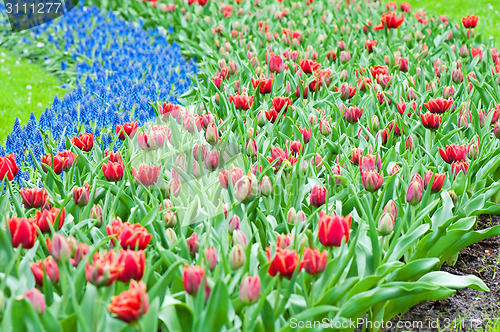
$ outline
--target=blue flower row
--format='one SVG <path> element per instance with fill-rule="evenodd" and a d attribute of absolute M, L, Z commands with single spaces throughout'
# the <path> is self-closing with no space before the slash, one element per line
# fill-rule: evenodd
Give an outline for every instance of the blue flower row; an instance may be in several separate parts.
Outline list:
<path fill-rule="evenodd" d="M 5 149 L 0 145 L 0 155 L 15 153 L 17 165 L 34 166 L 29 150 L 39 160 L 45 153 L 48 146 L 55 151 L 64 150 L 66 139 L 84 131 L 93 132 L 102 149 L 106 149 L 111 141 L 116 125 L 133 120 L 141 125 L 156 115 L 151 104 L 157 101 L 177 102 L 177 98 L 188 90 L 191 85 L 189 76 L 198 73 L 194 58 L 188 62 L 181 56 L 179 44 L 170 45 L 162 32 L 157 29 L 145 30 L 116 16 L 112 11 L 104 12 L 94 6 L 87 7 L 82 4 L 56 20 L 30 30 L 29 37 L 22 38 L 24 43 L 51 43 L 60 54 L 51 54 L 55 59 L 62 58 L 64 54 L 70 54 L 74 61 L 77 75 L 76 88 L 61 99 L 56 96 L 51 107 L 44 112 L 38 122 L 33 113 L 24 128 L 17 119 L 11 133 L 7 138 Z M 20 171 L 16 179 L 21 185 L 22 179 L 29 180 L 28 172 Z M 64 70 L 69 64 L 62 59 L 60 67 Z"/>

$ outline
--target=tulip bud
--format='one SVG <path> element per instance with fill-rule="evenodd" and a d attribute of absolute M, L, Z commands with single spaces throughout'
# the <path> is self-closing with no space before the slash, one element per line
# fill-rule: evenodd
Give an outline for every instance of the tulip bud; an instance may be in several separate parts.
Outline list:
<path fill-rule="evenodd" d="M 103 212 L 102 207 L 98 204 L 97 204 L 93 206 L 90 212 L 90 216 L 89 217 L 98 221 L 99 222 L 95 225 L 98 227 L 100 227 L 102 226 L 103 216 Z"/>
<path fill-rule="evenodd" d="M 25 298 L 30 302 L 34 310 L 40 315 L 44 313 L 46 309 L 46 304 L 43 295 L 38 289 L 34 288 L 25 292 L 23 296 Z"/>
<path fill-rule="evenodd" d="M 193 233 L 189 238 L 187 242 L 187 246 L 188 246 L 191 256 L 193 256 L 198 252 L 200 244 L 197 233 Z"/>
<path fill-rule="evenodd" d="M 341 51 L 340 56 L 340 61 L 343 65 L 344 64 L 350 61 L 351 56 L 350 52 L 346 51 Z"/>
<path fill-rule="evenodd" d="M 495 122 L 494 129 L 494 135 L 495 137 L 500 139 L 500 122 L 496 121 L 498 122 Z"/>
<path fill-rule="evenodd" d="M 259 113 L 257 115 L 257 125 L 261 127 L 265 125 L 267 121 L 267 118 L 264 111 L 259 111 Z"/>
<path fill-rule="evenodd" d="M 247 176 L 243 176 L 237 181 L 235 185 L 236 197 L 239 201 L 244 203 L 248 203 L 254 199 L 258 195 L 259 189 L 259 185 L 257 179 L 253 173 L 249 172 Z"/>
<path fill-rule="evenodd" d="M 73 190 L 73 199 L 75 203 L 79 206 L 83 206 L 87 205 L 89 201 L 90 191 L 90 187 L 88 183 L 85 183 L 84 186 L 80 187 L 74 187 Z"/>
<path fill-rule="evenodd" d="M 378 131 L 380 124 L 379 118 L 375 115 L 371 118 L 372 131 L 373 129 L 374 133 L 376 131 Z"/>
<path fill-rule="evenodd" d="M 464 46 L 461 46 L 460 51 L 459 53 L 462 58 L 465 58 L 469 56 L 469 51 L 466 45 L 462 45 Z"/>
<path fill-rule="evenodd" d="M 211 123 L 207 126 L 205 134 L 205 138 L 208 143 L 213 145 L 219 142 L 219 135 L 218 130 L 215 124 L 213 123 Z"/>
<path fill-rule="evenodd" d="M 175 212 L 171 210 L 168 210 L 163 213 L 164 223 L 167 228 L 174 227 L 177 223 L 177 217 Z"/>
<path fill-rule="evenodd" d="M 407 202 L 411 205 L 415 205 L 419 203 L 422 199 L 423 189 L 417 181 L 412 181 L 409 186 L 407 191 L 406 198 Z"/>
<path fill-rule="evenodd" d="M 479 152 L 478 149 L 478 145 L 475 143 L 473 143 L 468 146 L 468 151 L 467 155 L 470 160 L 477 158 Z"/>
<path fill-rule="evenodd" d="M 216 265 L 218 260 L 217 257 L 217 253 L 215 248 L 213 247 L 206 247 L 205 252 L 205 258 L 208 266 L 210 270 L 213 270 L 214 269 Z"/>
<path fill-rule="evenodd" d="M 384 213 L 380 219 L 379 218 L 378 226 L 378 230 L 381 235 L 385 236 L 391 234 L 394 228 L 395 221 L 393 217 L 393 216 L 388 213 Z"/>
<path fill-rule="evenodd" d="M 273 186 L 269 177 L 268 176 L 264 176 L 261 181 L 260 186 L 260 191 L 262 195 L 266 197 L 270 195 L 273 191 Z"/>
<path fill-rule="evenodd" d="M 408 135 L 407 139 L 406 140 L 406 149 L 408 150 L 412 150 L 414 146 L 413 139 L 411 135 Z"/>
<path fill-rule="evenodd" d="M 458 197 L 454 190 L 449 190 L 448 193 L 454 204 L 455 205 L 456 205 L 458 201 Z"/>
<path fill-rule="evenodd" d="M 452 74 L 452 79 L 454 83 L 458 84 L 462 82 L 463 82 L 463 75 L 462 70 L 458 69 L 455 69 Z"/>
<path fill-rule="evenodd" d="M 258 150 L 256 142 L 254 139 L 249 139 L 246 145 L 247 155 L 251 157 L 254 161 L 257 159 Z"/>
<path fill-rule="evenodd" d="M 310 204 L 315 207 L 319 207 L 325 204 L 326 202 L 326 190 L 324 187 L 320 187 L 316 185 L 315 185 L 311 191 L 310 198 Z"/>
<path fill-rule="evenodd" d="M 212 171 L 218 168 L 219 163 L 219 159 L 220 153 L 217 151 L 209 151 L 205 156 L 204 161 L 205 165 L 208 170 Z"/>
<path fill-rule="evenodd" d="M 229 233 L 232 234 L 235 230 L 239 230 L 241 221 L 239 216 L 237 215 L 233 215 L 229 221 L 228 228 Z"/>
<path fill-rule="evenodd" d="M 296 208 L 291 207 L 288 212 L 287 215 L 287 222 L 291 224 L 295 224 L 297 220 L 297 213 L 295 209 Z"/>
<path fill-rule="evenodd" d="M 167 240 L 170 244 L 173 244 L 176 240 L 177 242 L 177 236 L 175 232 L 172 228 L 167 228 L 165 231 L 165 236 Z"/>
<path fill-rule="evenodd" d="M 244 249 L 240 244 L 235 244 L 237 245 L 234 245 L 230 252 L 230 260 L 231 266 L 233 270 L 237 270 L 238 269 L 245 264 L 246 260 L 246 257 Z"/>
<path fill-rule="evenodd" d="M 71 256 L 72 254 L 72 250 L 69 244 L 67 239 L 62 235 L 58 233 L 56 233 L 52 239 L 50 247 L 50 254 L 54 257 L 56 261 L 68 260 Z"/>
<path fill-rule="evenodd" d="M 247 276 L 242 279 L 242 281 L 240 285 L 239 296 L 241 302 L 247 305 L 253 304 L 259 299 L 261 290 L 261 284 L 259 276 L 251 277 Z"/>
<path fill-rule="evenodd" d="M 246 248 L 247 244 L 247 240 L 245 235 L 242 231 L 238 229 L 233 231 L 232 238 L 233 245 L 237 245 L 238 244 L 242 246 L 244 248 Z"/>

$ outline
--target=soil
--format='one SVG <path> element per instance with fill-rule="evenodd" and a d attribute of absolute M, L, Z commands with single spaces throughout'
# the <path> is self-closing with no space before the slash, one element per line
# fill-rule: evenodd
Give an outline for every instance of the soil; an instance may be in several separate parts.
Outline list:
<path fill-rule="evenodd" d="M 398 331 L 481 331 L 500 330 L 500 265 L 498 265 L 500 258 L 500 236 L 496 236 L 469 246 L 461 251 L 454 266 L 443 265 L 441 270 L 458 275 L 475 275 L 482 279 L 490 289 L 488 293 L 467 288 L 459 290 L 452 296 L 444 300 L 424 302 L 412 308 L 404 314 L 399 316 L 392 320 L 394 327 L 399 321 L 399 326 L 404 327 Z M 500 224 L 500 215 L 481 215 L 478 221 L 477 230 Z"/>

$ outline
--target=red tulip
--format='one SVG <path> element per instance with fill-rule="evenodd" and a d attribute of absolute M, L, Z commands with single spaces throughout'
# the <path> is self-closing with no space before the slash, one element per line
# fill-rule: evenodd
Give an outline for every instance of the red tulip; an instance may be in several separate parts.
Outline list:
<path fill-rule="evenodd" d="M 21 218 L 15 217 L 7 219 L 8 226 L 11 236 L 13 247 L 17 247 L 22 246 L 23 248 L 30 249 L 33 247 L 36 241 L 38 231 L 37 230 L 36 225 L 32 219 Z"/>
<path fill-rule="evenodd" d="M 243 95 L 237 94 L 233 95 L 229 95 L 229 102 L 234 104 L 236 109 L 239 110 L 248 110 L 251 106 L 253 103 L 254 98 L 252 95 L 251 97 Z"/>
<path fill-rule="evenodd" d="M 363 109 L 359 109 L 359 108 L 355 106 L 351 106 L 353 107 L 346 108 L 344 112 L 344 119 L 345 119 L 350 123 L 354 123 L 358 122 L 363 112 Z"/>
<path fill-rule="evenodd" d="M 326 202 L 326 197 L 327 191 L 326 193 L 326 188 L 322 187 L 317 186 L 319 185 L 314 185 L 314 186 L 311 191 L 310 198 L 310 204 L 315 207 L 319 207 L 325 204 Z"/>
<path fill-rule="evenodd" d="M 279 234 L 277 237 L 276 242 L 276 246 L 281 248 L 284 249 L 288 248 L 293 246 L 294 238 L 295 237 L 291 234 Z"/>
<path fill-rule="evenodd" d="M 52 256 L 48 256 L 47 258 L 42 261 L 38 261 L 37 263 L 31 263 L 30 267 L 35 279 L 36 285 L 43 286 L 44 275 L 46 275 L 48 280 L 56 284 L 59 280 L 59 271 L 58 266 Z"/>
<path fill-rule="evenodd" d="M 345 100 L 353 98 L 356 93 L 356 87 L 346 83 L 344 83 L 341 85 L 340 92 L 340 98 L 341 100 Z"/>
<path fill-rule="evenodd" d="M 451 165 L 451 171 L 454 177 L 455 178 L 461 171 L 465 176 L 469 165 L 466 161 L 460 160 L 456 161 L 453 161 Z"/>
<path fill-rule="evenodd" d="M 46 155 L 41 157 L 41 164 L 42 168 L 46 173 L 47 171 L 47 167 L 49 167 L 53 169 L 54 173 L 60 175 L 65 169 L 66 171 L 66 167 L 69 162 L 69 158 L 62 157 L 57 155 L 56 156 Z"/>
<path fill-rule="evenodd" d="M 107 251 L 105 249 L 102 253 L 98 252 L 94 254 L 93 258 L 88 261 L 85 268 L 85 273 L 87 281 L 99 287 L 102 286 L 109 286 L 117 279 L 123 268 L 123 265 L 119 263 L 116 255 L 115 251 L 111 250 Z"/>
<path fill-rule="evenodd" d="M 366 170 L 368 171 L 363 171 L 361 172 L 362 180 L 362 184 L 363 186 L 367 191 L 374 192 L 381 188 L 382 184 L 383 184 L 383 175 L 374 170 Z"/>
<path fill-rule="evenodd" d="M 27 188 L 20 190 L 20 192 L 24 206 L 26 209 L 35 208 L 40 208 L 46 203 L 47 197 L 47 193 L 46 189 L 42 188 Z"/>
<path fill-rule="evenodd" d="M 183 111 L 182 106 L 178 105 L 175 105 L 171 103 L 164 103 L 163 105 L 159 105 L 158 110 L 159 108 L 159 113 L 165 118 L 172 116 L 177 119 L 179 119 L 181 114 Z"/>
<path fill-rule="evenodd" d="M 50 228 L 49 223 L 54 225 L 54 230 L 56 231 L 60 229 L 64 223 L 65 217 L 65 212 L 64 208 L 61 210 L 53 206 L 50 210 L 45 209 L 41 211 L 36 211 L 35 221 L 38 227 L 42 233 L 50 233 Z M 56 225 L 56 220 L 59 220 L 58 225 Z"/>
<path fill-rule="evenodd" d="M 149 300 L 145 283 L 141 281 L 140 282 L 132 281 L 130 284 L 129 289 L 124 291 L 117 296 L 113 296 L 110 304 L 108 308 L 111 313 L 113 313 L 121 320 L 128 323 L 136 321 L 148 311 L 149 307 Z"/>
<path fill-rule="evenodd" d="M 466 17 L 462 17 L 462 22 L 464 27 L 468 29 L 471 29 L 476 27 L 478 20 L 478 16 L 474 16 L 468 15 Z"/>
<path fill-rule="evenodd" d="M 78 148 L 83 151 L 88 152 L 91 150 L 94 144 L 94 137 L 92 133 L 84 133 L 86 134 L 82 134 L 78 137 L 74 137 L 71 139 L 71 143 Z"/>
<path fill-rule="evenodd" d="M 445 174 L 435 173 L 435 174 L 431 187 L 431 192 L 436 193 L 440 191 L 441 190 L 444 183 L 445 178 Z M 428 186 L 432 176 L 434 174 L 432 171 L 428 171 L 425 173 L 424 180 L 424 189 L 427 189 Z"/>
<path fill-rule="evenodd" d="M 440 154 L 442 158 L 446 163 L 450 164 L 454 162 L 455 161 L 464 161 L 466 160 L 467 152 L 467 146 L 465 145 L 460 145 L 453 144 L 446 146 L 445 150 L 438 148 Z"/>
<path fill-rule="evenodd" d="M 315 249 L 305 248 L 302 257 L 301 265 L 301 269 L 305 269 L 307 273 L 312 275 L 316 275 L 324 271 L 326 267 L 328 257 L 326 249 L 320 253 L 316 247 Z"/>
<path fill-rule="evenodd" d="M 341 247 L 342 241 L 346 242 L 349 240 L 352 217 L 349 215 L 345 216 L 345 217 L 337 215 L 329 216 L 323 211 L 321 211 L 319 216 L 318 229 L 318 236 L 319 240 L 324 246 L 329 247 L 335 246 L 336 247 Z"/>
<path fill-rule="evenodd" d="M 139 183 L 146 187 L 152 186 L 152 185 L 156 184 L 159 178 L 160 173 L 161 165 L 155 166 L 151 166 L 144 164 L 146 163 L 141 163 L 138 169 L 132 167 L 132 173 L 137 183 Z"/>
<path fill-rule="evenodd" d="M 359 159 L 360 172 L 367 171 L 365 170 L 373 171 L 375 170 L 379 172 L 381 171 L 381 161 L 380 156 L 377 156 L 369 154 L 370 155 L 362 156 Z"/>
<path fill-rule="evenodd" d="M 317 70 L 321 65 L 321 64 L 313 60 L 307 59 L 300 59 L 299 61 L 299 65 L 304 73 L 309 74 L 310 74 Z"/>
<path fill-rule="evenodd" d="M 103 173 L 105 177 L 108 181 L 119 181 L 123 178 L 124 172 L 124 164 L 122 161 L 114 162 L 108 159 L 108 163 L 103 163 L 102 168 Z"/>
<path fill-rule="evenodd" d="M 310 127 L 308 131 L 306 128 L 298 127 L 299 131 L 302 135 L 304 143 L 306 144 L 310 141 L 312 130 Z"/>
<path fill-rule="evenodd" d="M 272 104 L 274 108 L 277 112 L 285 112 L 291 107 L 293 102 L 290 98 L 286 97 L 276 97 L 272 99 Z"/>
<path fill-rule="evenodd" d="M 406 194 L 406 198 L 407 202 L 411 205 L 415 205 L 419 203 L 422 199 L 423 192 L 423 188 L 419 182 L 417 181 L 412 181 L 409 186 Z"/>
<path fill-rule="evenodd" d="M 257 79 L 251 78 L 251 81 L 254 88 L 255 89 L 260 86 L 259 90 L 260 94 L 268 94 L 272 92 L 272 87 L 273 79 L 271 78 L 267 79 L 265 78 L 261 78 Z"/>
<path fill-rule="evenodd" d="M 400 6 L 400 9 L 404 12 L 410 12 L 411 10 L 411 5 L 407 2 L 402 2 Z"/>
<path fill-rule="evenodd" d="M 142 250 L 136 251 L 128 249 L 127 250 L 121 249 L 118 254 L 118 264 L 123 266 L 118 276 L 118 280 L 123 282 L 127 282 L 131 280 L 135 280 L 139 281 L 143 277 L 145 269 L 145 252 Z"/>
<path fill-rule="evenodd" d="M 284 68 L 284 63 L 282 58 L 278 55 L 271 55 L 269 61 L 269 70 L 274 73 L 279 73 L 283 72 Z"/>
<path fill-rule="evenodd" d="M 420 115 L 422 124 L 425 128 L 432 130 L 438 129 L 440 125 L 442 120 L 442 116 L 437 114 L 427 113 Z"/>
<path fill-rule="evenodd" d="M 127 135 L 129 138 L 133 138 L 136 132 L 137 132 L 138 124 L 137 122 L 130 122 L 128 123 L 124 123 L 121 125 L 117 125 L 116 128 L 116 134 L 120 136 L 118 136 L 120 140 L 124 140 Z"/>
<path fill-rule="evenodd" d="M 278 274 L 283 277 L 290 279 L 295 271 L 299 264 L 299 257 L 298 253 L 294 250 L 290 250 L 284 249 L 277 247 L 273 258 L 271 258 L 271 249 L 269 246 L 266 251 L 268 257 L 268 261 L 272 263 L 269 265 L 268 273 L 273 277 Z"/>
<path fill-rule="evenodd" d="M 436 114 L 441 114 L 445 112 L 450 108 L 454 101 L 450 98 L 451 99 L 446 99 L 439 97 L 438 98 L 432 99 L 427 103 L 424 103 L 424 105 L 429 111 L 430 112 Z"/>
<path fill-rule="evenodd" d="M 77 267 L 81 261 L 88 253 L 90 247 L 85 243 L 79 243 L 76 248 L 74 254 L 73 258 L 69 258 L 70 263 L 75 267 Z"/>
<path fill-rule="evenodd" d="M 197 233 L 193 233 L 189 238 L 187 242 L 187 246 L 189 249 L 191 256 L 193 256 L 197 253 L 199 249 L 200 243 Z"/>
<path fill-rule="evenodd" d="M 122 248 L 126 249 L 141 250 L 145 250 L 152 238 L 152 234 L 149 233 L 147 229 L 138 223 L 134 224 L 123 222 L 118 218 L 113 219 L 111 225 L 106 226 L 107 236 L 116 236 Z M 114 244 L 114 239 L 112 241 Z"/>
<path fill-rule="evenodd" d="M 18 168 L 16 164 L 15 157 L 15 156 L 12 152 L 12 154 L 2 157 L 0 157 L 0 181 L 3 181 L 6 176 L 9 181 L 12 181 L 17 174 L 18 172 Z"/>
<path fill-rule="evenodd" d="M 183 284 L 185 289 L 188 294 L 193 295 L 197 293 L 200 287 L 205 274 L 204 270 L 198 266 L 193 266 L 185 265 L 182 278 Z"/>
<path fill-rule="evenodd" d="M 395 29 L 399 28 L 404 21 L 404 17 L 403 16 L 399 17 L 398 18 L 394 12 L 387 12 L 382 14 L 381 22 L 382 23 L 373 27 L 373 30 L 381 30 L 385 28 L 388 29 Z"/>
<path fill-rule="evenodd" d="M 375 47 L 377 46 L 377 42 L 378 41 L 369 39 L 365 41 L 365 47 L 369 53 L 372 53 L 373 51 L 373 47 Z"/>

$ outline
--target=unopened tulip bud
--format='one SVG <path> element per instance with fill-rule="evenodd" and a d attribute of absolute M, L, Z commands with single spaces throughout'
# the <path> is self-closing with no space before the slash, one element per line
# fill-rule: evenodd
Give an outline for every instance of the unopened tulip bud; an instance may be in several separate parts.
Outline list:
<path fill-rule="evenodd" d="M 460 51 L 459 53 L 462 58 L 465 58 L 469 56 L 469 51 L 466 45 L 462 45 L 464 46 L 461 46 Z"/>
<path fill-rule="evenodd" d="M 44 297 L 42 293 L 38 289 L 34 288 L 25 292 L 23 296 L 25 298 L 30 302 L 34 310 L 40 315 L 44 313 L 46 309 L 46 305 Z"/>
<path fill-rule="evenodd" d="M 380 124 L 379 118 L 375 115 L 371 118 L 371 122 L 372 128 L 374 132 L 378 131 Z"/>
<path fill-rule="evenodd" d="M 164 220 L 164 223 L 166 227 L 171 228 L 169 227 L 174 227 L 177 223 L 177 217 L 175 212 L 170 210 L 166 210 L 168 211 L 165 211 L 163 216 Z"/>
<path fill-rule="evenodd" d="M 215 124 L 213 123 L 211 123 L 207 126 L 205 134 L 205 138 L 208 143 L 213 145 L 214 144 L 218 143 L 219 139 L 219 135 L 218 130 Z"/>
<path fill-rule="evenodd" d="M 175 232 L 172 228 L 167 228 L 165 231 L 165 236 L 167 240 L 170 244 L 173 244 L 176 240 L 177 242 L 177 236 Z"/>
<path fill-rule="evenodd" d="M 247 155 L 253 159 L 255 161 L 257 158 L 258 150 L 256 142 L 254 139 L 249 139 L 246 145 Z"/>
<path fill-rule="evenodd" d="M 341 51 L 340 56 L 340 61 L 343 65 L 344 64 L 350 61 L 351 56 L 350 52 L 346 51 Z"/>
<path fill-rule="evenodd" d="M 244 265 L 246 261 L 246 255 L 244 249 L 240 244 L 235 244 L 237 245 L 234 245 L 230 252 L 230 260 L 231 266 L 233 270 L 237 270 L 238 269 Z"/>
<path fill-rule="evenodd" d="M 397 209 L 396 205 L 393 200 L 389 200 L 387 204 L 385 206 L 383 210 L 383 214 L 387 213 L 394 217 L 395 220 L 397 217 Z"/>
<path fill-rule="evenodd" d="M 242 279 L 242 281 L 240 285 L 239 296 L 241 302 L 248 305 L 255 303 L 260 297 L 261 288 L 261 284 L 259 276 L 251 277 L 247 276 Z"/>
<path fill-rule="evenodd" d="M 468 146 L 468 152 L 467 154 L 468 158 L 472 160 L 477 158 L 479 152 L 478 149 L 478 145 L 475 143 L 473 143 Z"/>
<path fill-rule="evenodd" d="M 241 221 L 239 216 L 237 215 L 233 215 L 229 221 L 228 228 L 228 232 L 232 235 L 235 230 L 239 230 L 240 228 Z"/>
<path fill-rule="evenodd" d="M 381 235 L 385 236 L 391 234 L 394 228 L 395 221 L 393 217 L 388 213 L 384 213 L 380 219 L 379 218 L 378 226 L 378 230 Z"/>
<path fill-rule="evenodd" d="M 232 236 L 233 245 L 237 245 L 238 244 L 242 246 L 244 248 L 246 248 L 247 244 L 247 240 L 245 234 L 240 230 L 234 230 Z"/>
<path fill-rule="evenodd" d="M 494 129 L 494 135 L 495 137 L 500 139 L 500 122 L 496 121 L 498 122 L 495 122 Z"/>
<path fill-rule="evenodd" d="M 93 219 L 97 220 L 98 222 L 96 225 L 97 227 L 101 227 L 102 226 L 103 218 L 103 212 L 102 207 L 98 204 L 97 204 L 93 206 L 90 212 L 90 218 Z"/>
<path fill-rule="evenodd" d="M 214 269 L 217 264 L 218 261 L 217 256 L 217 252 L 215 248 L 213 247 L 206 247 L 205 252 L 205 258 L 209 269 L 212 270 Z"/>
<path fill-rule="evenodd" d="M 302 223 L 307 221 L 307 217 L 305 213 L 303 213 L 305 212 L 301 210 L 297 212 L 296 222 L 298 223 Z"/>
<path fill-rule="evenodd" d="M 191 256 L 193 256 L 197 253 L 199 249 L 200 243 L 197 233 L 193 233 L 189 238 L 187 242 L 187 246 L 188 246 Z"/>
<path fill-rule="evenodd" d="M 412 150 L 414 146 L 413 139 L 411 135 L 408 135 L 407 139 L 406 140 L 406 149 L 408 150 Z"/>
<path fill-rule="evenodd" d="M 269 177 L 268 176 L 264 176 L 261 181 L 259 185 L 261 194 L 266 197 L 270 195 L 273 191 L 273 186 Z"/>
<path fill-rule="evenodd" d="M 90 187 L 88 183 L 85 183 L 84 186 L 80 187 L 74 187 L 73 190 L 73 199 L 76 205 L 81 206 L 81 207 L 87 205 L 89 201 L 90 193 Z"/>
<path fill-rule="evenodd" d="M 324 119 L 325 120 L 320 120 L 319 123 L 320 133 L 325 136 L 330 134 L 331 132 L 331 128 L 330 124 L 328 120 Z"/>
<path fill-rule="evenodd" d="M 455 69 L 452 74 L 452 79 L 454 83 L 458 84 L 462 82 L 463 82 L 463 75 L 462 70 L 458 69 Z"/>
<path fill-rule="evenodd" d="M 297 220 L 297 213 L 295 209 L 296 208 L 291 207 L 288 212 L 287 215 L 287 222 L 291 224 L 295 224 Z"/>
<path fill-rule="evenodd" d="M 266 118 L 265 112 L 261 111 L 259 111 L 259 113 L 257 115 L 257 125 L 261 127 L 265 125 L 267 121 L 267 116 Z"/>
<path fill-rule="evenodd" d="M 407 191 L 406 198 L 407 202 L 411 205 L 415 205 L 419 203 L 422 199 L 423 189 L 417 181 L 412 181 L 409 186 Z"/>
<path fill-rule="evenodd" d="M 62 235 L 58 233 L 56 233 L 52 239 L 50 243 L 50 252 L 51 256 L 53 256 L 56 261 L 63 261 L 67 260 L 71 257 L 72 253 L 72 250 L 69 244 L 67 239 Z"/>
<path fill-rule="evenodd" d="M 458 201 L 458 197 L 454 190 L 449 190 L 448 193 L 454 204 L 455 205 L 456 205 Z"/>

